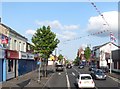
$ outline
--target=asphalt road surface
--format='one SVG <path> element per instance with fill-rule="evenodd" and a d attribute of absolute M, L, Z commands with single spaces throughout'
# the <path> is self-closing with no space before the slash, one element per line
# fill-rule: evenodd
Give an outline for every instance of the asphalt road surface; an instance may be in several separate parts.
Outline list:
<path fill-rule="evenodd" d="M 77 89 L 77 86 L 75 85 L 75 81 L 78 74 L 81 73 L 90 73 L 90 70 L 89 72 L 88 67 L 86 67 L 83 69 L 79 69 L 78 66 L 72 66 L 74 67 L 70 69 L 66 69 L 66 67 L 63 72 L 59 71 L 61 72 L 55 72 L 51 77 L 50 79 L 49 77 L 49 79 L 45 85 L 46 88 L 47 86 L 47 89 L 54 89 L 56 88 L 59 89 L 57 88 L 62 89 Z M 107 79 L 105 80 L 93 80 L 95 81 L 95 85 L 96 87 L 94 88 L 99 89 L 104 89 L 102 88 L 109 89 L 120 89 L 119 86 L 120 88 L 120 83 L 117 82 L 107 76 Z"/>

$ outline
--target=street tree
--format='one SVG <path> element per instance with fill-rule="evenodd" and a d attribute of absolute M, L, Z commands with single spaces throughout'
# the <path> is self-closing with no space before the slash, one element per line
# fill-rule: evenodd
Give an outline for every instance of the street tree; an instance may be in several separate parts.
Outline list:
<path fill-rule="evenodd" d="M 37 29 L 35 33 L 32 38 L 32 41 L 34 45 L 34 49 L 35 53 L 39 53 L 44 60 L 44 62 L 46 66 L 45 76 L 47 76 L 47 72 L 46 74 L 47 70 L 47 65 L 48 59 L 50 55 L 51 53 L 52 55 L 52 53 L 55 49 L 56 48 L 58 43 L 59 43 L 59 41 L 56 37 L 56 34 L 51 31 L 50 26 L 46 26 L 48 27 L 44 26 L 42 27 Z"/>
<path fill-rule="evenodd" d="M 86 61 L 89 61 L 89 59 L 91 55 L 91 49 L 88 47 L 86 47 L 84 53 L 84 55 L 86 59 Z"/>
<path fill-rule="evenodd" d="M 69 62 L 69 60 L 66 60 L 66 64 L 70 63 Z"/>
<path fill-rule="evenodd" d="M 79 65 L 80 59 L 78 56 L 74 59 L 73 63 L 76 65 Z"/>
<path fill-rule="evenodd" d="M 63 55 L 61 53 L 58 57 L 59 62 L 62 62 L 63 58 Z"/>

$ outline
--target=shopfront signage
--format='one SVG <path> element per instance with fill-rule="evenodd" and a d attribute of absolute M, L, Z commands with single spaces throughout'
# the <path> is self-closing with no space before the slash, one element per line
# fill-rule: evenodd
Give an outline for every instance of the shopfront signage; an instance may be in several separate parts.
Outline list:
<path fill-rule="evenodd" d="M 23 52 L 19 52 L 19 59 L 27 59 L 27 53 Z"/>
<path fill-rule="evenodd" d="M 19 59 L 19 52 L 17 51 L 10 50 L 6 50 L 6 58 L 9 59 Z"/>
<path fill-rule="evenodd" d="M 34 54 L 28 53 L 27 55 L 28 59 L 34 59 Z"/>
<path fill-rule="evenodd" d="M 0 59 L 6 58 L 5 57 L 5 50 L 4 50 L 0 48 Z"/>

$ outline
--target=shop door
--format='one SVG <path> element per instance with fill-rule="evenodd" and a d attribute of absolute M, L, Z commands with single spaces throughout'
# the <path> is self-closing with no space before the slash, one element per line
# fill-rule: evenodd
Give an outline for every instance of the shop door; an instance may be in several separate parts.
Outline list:
<path fill-rule="evenodd" d="M 15 60 L 11 59 L 13 60 L 8 59 L 6 63 L 7 63 L 7 79 L 10 79 L 15 77 Z"/>
<path fill-rule="evenodd" d="M 0 82 L 2 82 L 2 72 L 3 74 L 2 69 L 3 69 L 2 64 L 2 59 L 0 59 Z"/>

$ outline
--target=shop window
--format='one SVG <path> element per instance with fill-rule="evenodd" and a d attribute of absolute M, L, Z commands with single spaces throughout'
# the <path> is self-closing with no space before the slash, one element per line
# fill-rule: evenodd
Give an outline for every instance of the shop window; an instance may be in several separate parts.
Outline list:
<path fill-rule="evenodd" d="M 114 61 L 114 69 L 117 69 L 117 61 Z"/>
<path fill-rule="evenodd" d="M 13 60 L 8 60 L 8 72 L 13 72 Z"/>
<path fill-rule="evenodd" d="M 23 50 L 25 53 L 25 43 L 23 43 Z"/>
<path fill-rule="evenodd" d="M 14 50 L 18 49 L 17 48 L 17 42 L 18 41 L 14 40 Z"/>
<path fill-rule="evenodd" d="M 19 51 L 21 51 L 21 42 L 19 42 Z"/>

